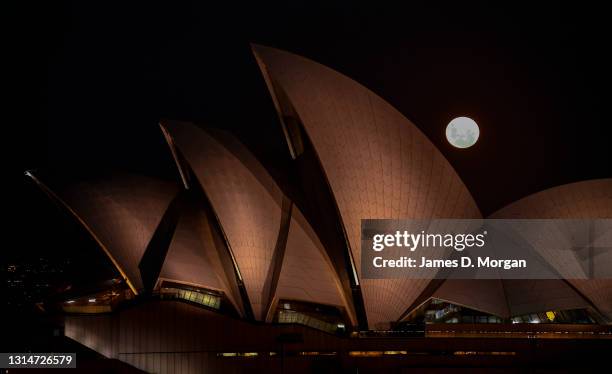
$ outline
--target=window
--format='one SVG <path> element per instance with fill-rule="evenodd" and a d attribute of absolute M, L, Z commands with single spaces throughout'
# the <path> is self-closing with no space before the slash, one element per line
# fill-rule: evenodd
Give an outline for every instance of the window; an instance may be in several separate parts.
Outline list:
<path fill-rule="evenodd" d="M 343 312 L 337 307 L 312 303 L 296 301 L 279 301 L 276 314 L 276 322 L 281 323 L 291 323 L 300 324 L 331 333 L 346 333 L 346 324 Z"/>
<path fill-rule="evenodd" d="M 597 322 L 595 320 L 586 309 L 571 309 L 573 310 L 553 311 L 549 311 L 537 313 L 532 313 L 524 315 L 515 316 L 511 318 L 512 323 L 557 323 L 561 324 L 565 323 L 578 324 L 593 324 Z"/>
<path fill-rule="evenodd" d="M 178 299 L 187 301 L 215 309 L 220 309 L 221 303 L 222 295 L 213 293 L 212 291 L 190 287 L 189 289 L 184 289 L 177 285 L 172 287 L 162 287 L 161 292 L 162 298 Z"/>

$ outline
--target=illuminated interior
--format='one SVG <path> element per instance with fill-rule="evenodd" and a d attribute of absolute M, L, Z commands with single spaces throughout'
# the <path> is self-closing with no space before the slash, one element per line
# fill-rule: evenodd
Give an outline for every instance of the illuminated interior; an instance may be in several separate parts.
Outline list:
<path fill-rule="evenodd" d="M 407 323 L 419 324 L 442 323 L 502 323 L 503 319 L 501 317 L 461 306 L 438 299 L 432 298 L 414 311 L 406 320 Z"/>
<path fill-rule="evenodd" d="M 294 323 L 311 327 L 323 331 L 336 334 L 342 334 L 346 332 L 346 324 L 343 311 L 336 307 L 326 305 L 303 302 L 299 301 L 281 300 L 278 304 L 275 318 L 275 322 L 283 324 Z"/>
<path fill-rule="evenodd" d="M 63 300 L 59 305 L 63 312 L 73 314 L 85 314 L 108 313 L 112 312 L 121 302 L 128 300 L 133 299 L 134 295 L 132 292 L 124 283 L 117 280 L 110 280 L 113 285 L 109 289 L 102 291 L 80 295 Z"/>
<path fill-rule="evenodd" d="M 160 296 L 164 299 L 173 299 L 185 301 L 217 310 L 221 309 L 222 298 L 222 294 L 218 292 L 202 288 L 194 287 L 171 283 L 164 283 L 160 290 Z"/>
<path fill-rule="evenodd" d="M 494 324 L 511 323 L 515 324 L 524 323 L 586 324 L 597 324 L 596 320 L 587 309 L 551 310 L 515 316 L 507 319 L 491 314 L 451 303 L 440 299 L 433 298 L 422 305 L 409 315 L 407 319 L 396 327 L 396 330 L 405 330 L 414 325 L 418 325 L 438 323 L 461 324 Z"/>
<path fill-rule="evenodd" d="M 548 311 L 537 313 L 533 313 L 517 316 L 511 318 L 512 323 L 544 323 L 567 324 L 596 324 L 595 320 L 586 309 L 570 309 L 572 310 Z"/>

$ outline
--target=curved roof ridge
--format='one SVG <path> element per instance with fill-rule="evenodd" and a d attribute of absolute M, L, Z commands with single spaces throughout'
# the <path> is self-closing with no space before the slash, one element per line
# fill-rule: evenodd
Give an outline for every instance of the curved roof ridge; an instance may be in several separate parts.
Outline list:
<path fill-rule="evenodd" d="M 368 218 L 481 218 L 481 213 L 471 194 L 450 163 L 420 129 L 395 108 L 369 89 L 349 78 L 325 66 L 297 55 L 268 47 L 253 45 L 252 47 L 273 99 L 283 127 L 298 126 L 311 143 L 322 170 L 328 181 L 346 231 L 346 239 L 360 275 L 360 220 Z M 425 273 L 422 280 L 393 279 L 365 280 L 360 281 L 370 326 L 397 320 L 429 282 Z M 288 145 L 292 148 L 291 130 L 285 129 Z"/>

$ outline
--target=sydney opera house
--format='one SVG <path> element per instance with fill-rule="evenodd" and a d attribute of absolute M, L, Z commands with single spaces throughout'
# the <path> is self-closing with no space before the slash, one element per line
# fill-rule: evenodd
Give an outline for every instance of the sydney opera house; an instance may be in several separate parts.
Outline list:
<path fill-rule="evenodd" d="M 32 172 L 26 173 L 89 234 L 116 268 L 116 276 L 99 289 L 69 296 L 55 305 L 63 313 L 64 335 L 105 356 L 154 373 L 297 372 L 362 372 L 458 367 L 471 368 L 563 367 L 571 357 L 602 356 L 612 342 L 612 279 L 497 280 L 365 279 L 361 276 L 361 219 L 395 219 L 438 218 L 612 218 L 612 179 L 590 180 L 554 187 L 523 198 L 487 217 L 483 217 L 469 190 L 444 156 L 416 126 L 384 100 L 356 82 L 320 64 L 285 51 L 254 45 L 252 50 L 277 112 L 291 169 L 277 170 L 231 133 L 199 124 L 169 120 L 160 122 L 160 131 L 176 164 L 176 181 L 129 174 L 116 174 L 108 178 L 91 178 L 74 183 Z"/>

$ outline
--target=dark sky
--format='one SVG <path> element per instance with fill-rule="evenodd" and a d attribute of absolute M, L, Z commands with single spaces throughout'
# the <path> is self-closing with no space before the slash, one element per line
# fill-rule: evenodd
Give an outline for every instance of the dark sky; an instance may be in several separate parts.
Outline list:
<path fill-rule="evenodd" d="M 608 20 L 604 9 L 583 5 L 531 5 L 452 2 L 395 7 L 356 4 L 352 1 L 323 5 L 305 2 L 277 5 L 259 3 L 251 8 L 237 3 L 222 9 L 206 0 L 194 5 L 121 2 L 117 4 L 84 2 L 64 3 L 53 1 L 11 9 L 8 38 L 5 48 L 10 97 L 5 150 L 10 169 L 11 207 L 15 209 L 19 250 L 54 248 L 62 242 L 44 241 L 51 227 L 44 225 L 45 219 L 54 219 L 53 209 L 41 207 L 22 172 L 27 169 L 66 174 L 78 180 L 81 175 L 109 169 L 120 169 L 168 178 L 177 178 L 173 163 L 157 124 L 161 118 L 190 120 L 239 132 L 253 142 L 271 142 L 269 153 L 280 152 L 270 140 L 281 135 L 268 93 L 249 49 L 249 41 L 293 51 L 322 63 L 354 79 L 376 92 L 414 122 L 443 152 L 469 188 L 485 215 L 515 200 L 548 187 L 581 180 L 612 176 L 609 125 L 607 113 L 610 70 Z M 475 146 L 466 150 L 453 149 L 443 137 L 448 120 L 463 115 L 474 118 L 481 127 L 481 138 Z"/>

